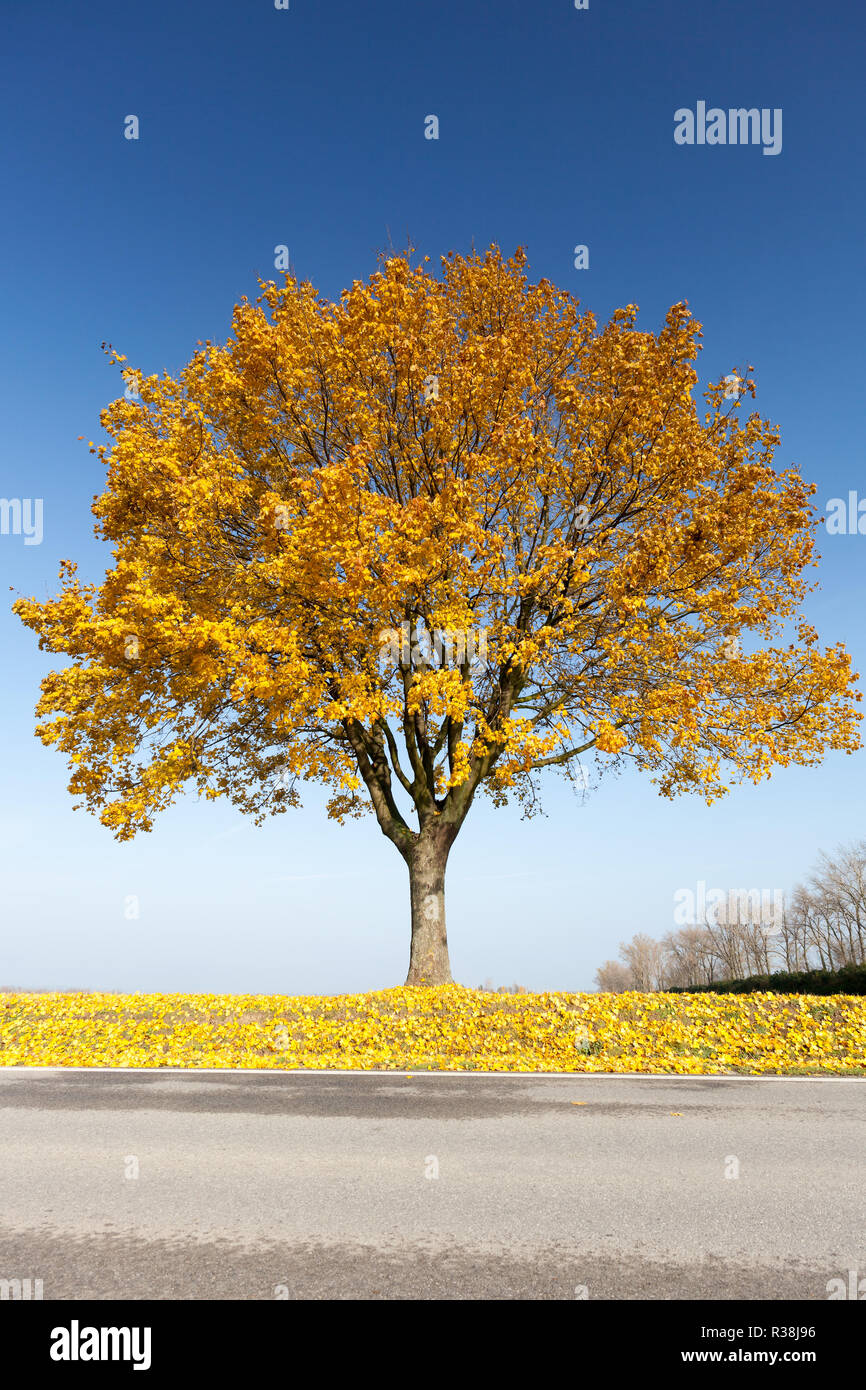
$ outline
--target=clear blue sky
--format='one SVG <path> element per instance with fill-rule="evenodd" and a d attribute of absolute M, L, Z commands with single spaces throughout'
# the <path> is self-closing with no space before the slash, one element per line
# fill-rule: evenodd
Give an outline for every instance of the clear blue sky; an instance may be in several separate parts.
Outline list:
<path fill-rule="evenodd" d="M 818 487 L 817 508 L 853 489 L 866 499 L 864 436 L 864 15 L 851 1 L 594 0 L 581 12 L 568 0 L 444 0 L 432 5 L 381 0 L 292 0 L 287 12 L 265 0 L 85 5 L 4 7 L 3 162 L 3 497 L 44 498 L 43 543 L 0 535 L 3 592 L 53 593 L 60 558 L 78 559 L 84 577 L 100 579 L 108 556 L 93 538 L 90 504 L 103 479 L 86 441 L 102 439 L 97 415 L 118 386 L 99 345 L 105 339 L 146 372 L 179 369 L 202 338 L 225 338 L 233 305 L 274 273 L 274 246 L 286 243 L 298 274 L 330 296 L 373 269 L 378 248 L 411 238 L 421 254 L 525 244 L 532 272 L 571 290 L 604 321 L 617 305 L 638 303 L 641 327 L 656 328 L 671 303 L 686 299 L 704 326 L 703 378 L 755 364 L 759 407 L 783 432 L 778 466 L 795 462 Z M 338 992 L 402 983 L 409 955 L 406 868 L 371 819 L 340 828 L 326 821 L 320 795 L 259 831 L 228 807 L 181 803 L 140 840 L 121 846 L 86 811 L 73 812 L 64 760 L 32 736 L 38 681 L 51 664 L 5 603 L 0 614 L 6 680 L 2 683 L 2 984 L 144 990 Z M 672 926 L 674 892 L 693 885 L 791 887 L 821 848 L 864 835 L 863 753 L 733 792 L 723 803 L 667 802 L 635 774 L 608 781 L 581 806 L 552 779 L 542 820 L 479 804 L 467 822 L 449 863 L 448 924 L 455 979 L 566 989 L 591 988 L 595 967 L 638 929 L 658 936 Z M 822 534 L 821 590 L 807 608 L 826 642 L 844 639 L 863 670 L 866 536 Z M 767 157 L 759 146 L 676 146 L 673 112 L 697 105 L 783 110 L 782 153 Z M 574 245 L 589 246 L 590 269 L 574 270 Z M 139 116 L 140 140 L 124 139 L 124 117 Z M 440 140 L 424 139 L 426 115 L 439 116 Z"/>

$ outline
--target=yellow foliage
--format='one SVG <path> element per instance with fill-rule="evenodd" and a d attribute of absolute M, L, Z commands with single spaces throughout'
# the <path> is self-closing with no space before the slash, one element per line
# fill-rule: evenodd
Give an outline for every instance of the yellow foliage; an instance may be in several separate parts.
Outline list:
<path fill-rule="evenodd" d="M 291 277 L 236 307 L 227 344 L 205 344 L 177 376 L 146 376 L 113 360 L 139 391 L 105 409 L 107 489 L 94 505 L 98 533 L 114 546 L 114 564 L 100 585 L 82 584 L 66 562 L 57 598 L 19 600 L 14 608 L 47 650 L 70 659 L 43 681 L 37 733 L 70 759 L 72 791 L 123 840 L 143 828 L 189 784 L 208 797 L 226 796 L 258 818 L 297 804 L 297 780 L 326 783 L 337 819 L 373 807 L 386 834 L 405 850 L 415 835 L 396 806 L 396 783 L 412 798 L 422 828 L 440 817 L 458 830 L 477 790 L 534 805 L 536 773 L 551 765 L 566 773 L 583 751 L 605 762 L 628 759 L 651 775 L 665 796 L 692 790 L 711 802 L 735 779 L 761 780 L 780 764 L 816 764 L 828 749 L 859 748 L 851 659 L 839 643 L 824 650 L 798 614 L 813 549 L 812 488 L 793 469 L 773 470 L 776 430 L 754 413 L 742 420 L 719 383 L 708 388 L 703 415 L 693 399 L 700 328 L 683 303 L 672 307 L 658 333 L 637 331 L 635 305 L 617 311 L 605 328 L 550 282 L 530 283 L 522 250 L 506 260 L 495 247 L 483 255 L 445 257 L 439 276 L 396 255 L 331 303 Z M 381 634 L 403 626 L 485 634 L 486 661 L 383 658 Z"/>
<path fill-rule="evenodd" d="M 435 987 L 406 987 L 365 994 L 328 997 L 229 995 L 0 994 L 0 1065 L 24 1066 L 360 1069 L 404 1071 L 409 1067 L 446 1070 L 706 1074 L 866 1074 L 866 998 L 855 996 L 588 994 L 491 995 L 453 984 Z"/>

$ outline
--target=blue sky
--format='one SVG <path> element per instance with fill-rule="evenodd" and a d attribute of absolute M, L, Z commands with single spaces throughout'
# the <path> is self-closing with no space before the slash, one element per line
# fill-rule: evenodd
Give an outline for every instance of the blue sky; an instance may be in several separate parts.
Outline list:
<path fill-rule="evenodd" d="M 780 468 L 795 462 L 817 487 L 816 509 L 853 490 L 864 499 L 864 136 L 861 60 L 864 18 L 850 3 L 594 0 L 581 12 L 568 0 L 454 0 L 408 5 L 390 0 L 292 0 L 286 12 L 263 0 L 151 4 L 5 8 L 5 79 L 0 99 L 6 214 L 0 225 L 4 287 L 2 496 L 44 499 L 43 542 L 0 535 L 0 578 L 8 595 L 54 592 L 60 558 L 76 558 L 85 578 L 100 579 L 109 555 L 93 538 L 90 505 L 103 474 L 86 441 L 101 439 L 98 412 L 119 388 L 99 344 L 107 340 L 147 373 L 181 368 L 200 339 L 226 337 L 233 305 L 274 273 L 274 246 L 287 244 L 297 273 L 331 296 L 373 270 L 378 249 L 410 239 L 421 254 L 525 245 L 532 273 L 566 287 L 603 321 L 619 304 L 638 303 L 640 328 L 657 328 L 670 304 L 685 299 L 704 326 L 703 379 L 754 363 L 760 411 L 781 427 Z M 184 801 L 135 843 L 120 845 L 86 811 L 73 812 L 63 759 L 32 736 L 38 681 L 51 664 L 5 603 L 0 611 L 4 658 L 2 787 L 0 984 L 142 990 L 340 992 L 402 983 L 409 954 L 406 868 L 371 819 L 340 828 L 326 820 L 321 795 L 258 830 L 226 806 Z M 709 808 L 692 799 L 667 802 L 633 773 L 607 780 L 581 804 L 553 778 L 539 821 L 480 803 L 467 821 L 449 863 L 448 924 L 454 978 L 560 989 L 592 988 L 595 967 L 638 929 L 660 936 L 672 926 L 674 892 L 698 883 L 790 888 L 822 849 L 863 836 L 863 754 L 831 756 L 820 769 L 788 769 Z M 806 609 L 827 644 L 842 638 L 863 670 L 866 536 L 821 534 L 821 589 Z M 676 146 L 673 112 L 697 105 L 783 110 L 782 152 L 768 157 L 759 146 Z M 575 245 L 589 246 L 589 269 L 574 269 Z M 124 139 L 124 118 L 138 115 L 140 139 Z M 439 140 L 423 138 L 427 115 L 439 116 Z"/>

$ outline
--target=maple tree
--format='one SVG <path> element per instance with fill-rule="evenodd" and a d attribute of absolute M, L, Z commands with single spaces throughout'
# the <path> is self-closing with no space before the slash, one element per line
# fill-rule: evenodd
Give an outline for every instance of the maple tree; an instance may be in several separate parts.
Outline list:
<path fill-rule="evenodd" d="M 122 840 L 141 830 L 186 787 L 231 801 L 257 819 L 298 804 L 300 781 L 325 783 L 337 821 L 370 809 L 409 867 L 411 914 L 410 984 L 450 981 L 443 894 L 447 856 L 478 793 L 534 810 L 539 776 L 548 767 L 574 778 L 580 753 L 591 753 L 601 768 L 631 762 L 651 775 L 664 796 L 697 791 L 709 803 L 741 779 L 762 780 L 779 764 L 816 764 L 828 750 L 858 748 L 855 674 L 842 643 L 823 649 L 800 611 L 813 554 L 812 488 L 795 469 L 773 470 L 778 433 L 740 406 L 755 384 L 744 375 L 733 400 L 723 381 L 707 387 L 700 411 L 694 397 L 700 328 L 684 303 L 672 307 L 658 333 L 636 330 L 636 305 L 616 311 L 605 327 L 550 281 L 529 282 L 523 250 L 506 259 L 495 246 L 483 255 L 444 257 L 438 277 L 407 254 L 381 256 L 378 270 L 331 302 L 291 276 L 236 307 L 227 344 L 203 343 L 179 375 L 145 376 L 110 348 L 128 387 L 102 414 L 107 487 L 94 504 L 98 534 L 113 544 L 114 563 L 101 585 L 83 584 L 67 560 L 57 597 L 14 604 L 44 649 L 72 659 L 43 680 L 36 734 L 69 755 L 72 791 Z"/>

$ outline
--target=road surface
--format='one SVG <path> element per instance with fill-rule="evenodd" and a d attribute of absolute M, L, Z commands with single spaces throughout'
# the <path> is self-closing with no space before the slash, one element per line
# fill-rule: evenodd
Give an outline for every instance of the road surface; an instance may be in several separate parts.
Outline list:
<path fill-rule="evenodd" d="M 827 1299 L 829 1280 L 866 1277 L 866 1080 L 405 1075 L 401 1074 L 126 1072 L 0 1069 L 0 1279 L 42 1279 L 44 1299 L 725 1299 Z"/>

